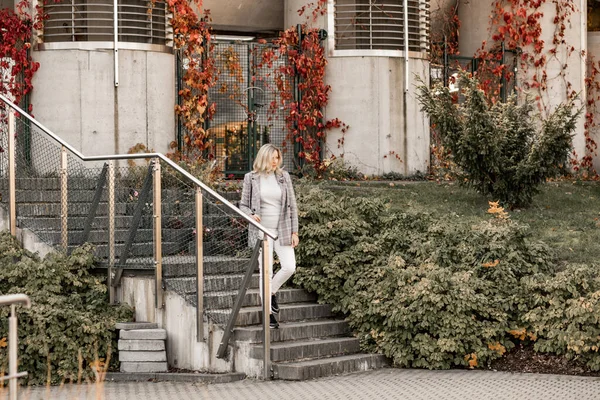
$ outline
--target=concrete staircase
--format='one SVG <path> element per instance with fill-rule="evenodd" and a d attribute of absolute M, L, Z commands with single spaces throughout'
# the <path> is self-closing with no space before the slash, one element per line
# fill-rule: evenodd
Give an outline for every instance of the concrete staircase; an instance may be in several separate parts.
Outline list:
<path fill-rule="evenodd" d="M 271 329 L 271 356 L 274 379 L 303 380 L 338 374 L 384 367 L 388 363 L 384 356 L 360 353 L 358 339 L 352 336 L 347 323 L 339 316 L 333 314 L 329 305 L 317 303 L 316 296 L 301 289 L 287 287 L 278 292 L 280 329 Z M 222 240 L 227 234 L 236 236 L 239 232 L 219 232 L 227 225 L 221 220 L 229 218 L 220 211 L 220 205 L 208 204 L 204 207 L 204 224 L 217 227 L 210 242 L 205 245 L 204 269 L 205 279 L 204 303 L 208 318 L 224 328 L 229 316 L 228 308 L 238 294 L 249 259 L 241 255 L 240 248 L 233 248 Z M 177 200 L 177 207 L 173 207 L 173 201 L 167 201 L 163 209 L 163 277 L 166 290 L 176 292 L 191 305 L 196 306 L 196 269 L 192 246 L 192 218 L 180 218 L 183 210 L 193 210 L 193 204 L 190 199 Z M 58 178 L 21 179 L 18 183 L 18 224 L 35 232 L 45 243 L 58 244 L 60 240 L 60 197 Z M 258 288 L 260 279 L 256 270 L 237 319 L 231 344 L 234 350 L 240 346 L 250 347 L 248 356 L 256 362 L 262 362 L 262 314 Z M 69 210 L 69 241 L 73 248 L 79 243 L 95 187 L 95 179 L 81 179 L 71 186 L 69 201 L 76 206 Z M 127 267 L 133 269 L 153 269 L 151 215 L 144 215 L 133 245 Z M 126 202 L 129 192 L 123 188 L 117 195 L 120 200 L 116 206 L 116 255 L 119 256 L 133 218 L 132 206 Z M 107 195 L 105 191 L 88 241 L 97 245 L 96 257 L 103 258 L 108 257 L 107 238 Z M 181 194 L 165 189 L 162 196 L 166 199 L 177 199 Z M 168 220 L 184 221 L 176 227 L 170 226 Z M 235 203 L 240 194 L 226 194 Z M 0 180 L 0 192 L 7 184 Z M 7 202 L 7 196 L 3 196 L 1 204 Z"/>

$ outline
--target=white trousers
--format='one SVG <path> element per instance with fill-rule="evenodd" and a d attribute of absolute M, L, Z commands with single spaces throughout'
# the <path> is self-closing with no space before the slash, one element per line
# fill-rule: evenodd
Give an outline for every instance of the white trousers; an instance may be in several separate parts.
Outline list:
<path fill-rule="evenodd" d="M 294 248 L 291 246 L 283 246 L 279 244 L 279 239 L 274 242 L 272 238 L 268 237 L 268 244 L 269 264 L 273 266 L 273 249 L 277 253 L 281 267 L 277 273 L 273 277 L 273 269 L 272 267 L 269 275 L 270 281 L 270 290 L 272 294 L 275 294 L 280 288 L 293 274 L 296 268 L 296 264 Z M 260 280 L 260 295 L 262 300 L 263 287 L 262 280 L 262 249 L 261 247 L 259 258 L 259 266 L 261 279 Z"/>

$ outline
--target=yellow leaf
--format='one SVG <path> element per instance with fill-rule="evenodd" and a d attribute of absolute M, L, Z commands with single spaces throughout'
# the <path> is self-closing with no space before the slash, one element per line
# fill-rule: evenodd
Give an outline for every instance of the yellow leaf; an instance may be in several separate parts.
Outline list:
<path fill-rule="evenodd" d="M 484 263 L 483 262 L 482 266 L 488 268 L 495 267 L 499 264 L 499 260 L 497 259 L 492 262 Z"/>
<path fill-rule="evenodd" d="M 5 337 L 0 339 L 0 348 L 4 348 L 7 347 L 7 338 Z"/>
<path fill-rule="evenodd" d="M 506 350 L 505 346 L 504 346 L 498 342 L 497 342 L 493 344 L 490 343 L 489 342 L 488 347 L 490 350 L 498 352 L 498 354 L 503 355 L 506 351 Z"/>

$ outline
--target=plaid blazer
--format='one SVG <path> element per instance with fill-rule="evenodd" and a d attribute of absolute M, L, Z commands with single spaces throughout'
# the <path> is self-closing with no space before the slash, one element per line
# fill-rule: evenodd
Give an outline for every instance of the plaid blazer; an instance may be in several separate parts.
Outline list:
<path fill-rule="evenodd" d="M 278 237 L 281 245 L 290 246 L 291 244 L 292 233 L 298 233 L 298 217 L 296 200 L 294 191 L 290 176 L 288 172 L 281 170 L 276 176 L 277 181 L 281 189 L 282 194 L 281 201 L 282 207 L 279 220 L 278 229 Z M 259 174 L 254 172 L 249 172 L 244 176 L 244 180 L 241 200 L 239 206 L 240 210 L 249 215 L 260 214 L 261 205 L 260 183 Z M 262 239 L 263 233 L 253 225 L 249 223 L 249 246 L 253 247 L 258 239 Z"/>

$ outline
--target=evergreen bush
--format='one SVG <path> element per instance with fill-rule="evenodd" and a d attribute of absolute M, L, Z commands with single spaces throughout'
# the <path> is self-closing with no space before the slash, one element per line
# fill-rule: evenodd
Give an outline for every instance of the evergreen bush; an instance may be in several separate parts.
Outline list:
<path fill-rule="evenodd" d="M 581 110 L 574 111 L 574 103 L 560 104 L 546 119 L 534 113 L 534 103 L 528 99 L 520 103 L 514 95 L 505 103 L 491 103 L 477 80 L 463 72 L 459 78 L 460 94 L 451 93 L 448 87 L 437 85 L 431 88 L 424 84 L 418 86 L 418 99 L 444 145 L 451 151 L 452 159 L 459 168 L 459 181 L 496 200 L 511 208 L 529 206 L 540 184 L 566 170 L 572 143 L 572 138 Z"/>

